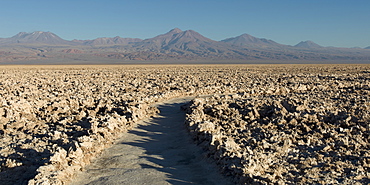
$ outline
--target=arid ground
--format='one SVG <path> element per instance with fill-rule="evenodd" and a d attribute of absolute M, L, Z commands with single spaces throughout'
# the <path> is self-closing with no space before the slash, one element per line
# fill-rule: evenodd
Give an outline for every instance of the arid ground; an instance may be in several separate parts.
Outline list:
<path fill-rule="evenodd" d="M 124 144 L 139 147 L 144 150 L 146 160 L 139 161 L 144 173 L 149 172 L 153 169 L 163 173 L 153 176 L 171 184 L 190 182 L 212 184 L 207 178 L 199 178 L 196 174 L 186 179 L 181 170 L 187 169 L 196 172 L 203 173 L 208 168 L 198 168 L 194 160 L 217 165 L 218 171 L 211 173 L 222 173 L 231 183 L 246 184 L 254 183 L 267 184 L 366 184 L 370 183 L 370 146 L 369 142 L 370 100 L 370 65 L 119 65 L 81 66 L 73 65 L 35 66 L 0 66 L 0 184 L 62 184 L 75 183 L 76 174 L 89 179 L 88 174 L 107 154 L 103 151 L 114 144 L 113 148 Z M 178 121 L 182 123 L 185 129 L 176 132 L 186 132 L 179 135 L 187 142 L 187 137 L 192 138 L 197 147 L 182 152 L 186 159 L 179 159 L 176 164 L 169 162 L 179 157 L 179 151 L 150 154 L 150 138 L 155 139 L 172 131 L 171 129 L 162 130 L 160 134 L 151 129 L 157 125 L 179 126 Z M 161 121 L 147 122 L 142 120 L 158 119 L 165 109 L 153 105 L 180 97 L 194 97 L 183 103 L 181 107 L 187 113 L 183 120 L 177 119 L 173 125 Z M 139 132 L 149 139 L 146 144 L 132 138 L 124 139 L 131 134 Z M 135 178 L 140 182 L 140 173 L 131 173 L 122 177 Z M 103 163 L 107 171 L 115 168 L 113 164 Z M 115 181 L 134 183 L 133 179 L 118 179 Z M 102 178 L 95 183 L 109 182 L 113 179 Z M 194 151 L 198 151 L 193 160 L 189 158 Z M 173 164 L 180 170 L 171 170 Z M 150 133 L 159 135 L 154 137 Z M 122 158 L 122 154 L 115 157 Z M 108 161 L 115 161 L 108 157 Z"/>

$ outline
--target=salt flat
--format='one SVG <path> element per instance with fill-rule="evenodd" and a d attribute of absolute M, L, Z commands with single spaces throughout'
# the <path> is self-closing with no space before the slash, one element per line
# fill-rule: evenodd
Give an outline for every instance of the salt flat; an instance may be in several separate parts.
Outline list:
<path fill-rule="evenodd" d="M 187 108 L 188 113 L 187 124 L 192 137 L 209 152 L 208 156 L 215 161 L 225 176 L 229 176 L 239 183 L 245 180 L 254 180 L 269 182 L 277 180 L 297 183 L 310 182 L 344 182 L 365 183 L 369 180 L 368 136 L 370 71 L 370 65 L 142 65 L 56 66 L 0 66 L 0 168 L 0 184 L 63 184 L 69 181 L 114 142 L 120 135 L 133 129 L 140 120 L 157 115 L 158 109 L 153 104 L 175 98 L 202 95 L 221 95 L 235 93 L 236 97 L 222 96 L 215 96 L 199 105 L 200 101 Z M 169 165 L 160 156 L 154 155 L 142 165 L 152 165 L 161 177 L 167 178 L 166 182 L 200 181 L 196 178 L 183 178 L 174 171 L 159 171 Z M 275 165 L 276 161 L 263 162 L 253 170 L 254 163 L 244 157 L 258 160 L 258 152 L 279 150 L 279 142 L 288 153 L 277 156 L 282 165 L 288 162 L 288 166 Z M 282 135 L 292 141 L 285 144 L 274 135 L 277 128 L 287 128 Z M 321 174 L 329 170 L 331 175 L 302 176 L 302 173 Z M 300 157 L 295 153 L 299 149 L 307 150 L 306 156 Z M 277 167 L 290 173 L 275 174 L 271 173 Z M 329 162 L 340 158 L 346 159 L 344 163 Z M 259 134 L 248 134 L 257 129 Z M 294 166 L 285 159 L 294 160 Z M 338 134 L 321 134 L 322 131 Z M 321 148 L 328 152 L 316 151 Z M 133 141 L 127 145 L 141 142 Z M 316 152 L 321 155 L 310 156 Z M 323 136 L 324 139 L 314 140 Z M 309 166 L 317 163 L 319 166 Z M 214 125 L 213 129 L 207 126 Z"/>

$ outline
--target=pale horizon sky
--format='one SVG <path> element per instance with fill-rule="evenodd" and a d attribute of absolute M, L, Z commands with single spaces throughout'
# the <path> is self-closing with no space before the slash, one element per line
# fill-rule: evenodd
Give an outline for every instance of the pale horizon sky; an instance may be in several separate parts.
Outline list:
<path fill-rule="evenodd" d="M 302 41 L 310 40 L 322 46 L 349 47 L 370 47 L 370 0 L 312 0 L 308 1 L 298 0 L 261 0 L 257 1 L 241 0 L 189 0 L 185 1 L 173 0 L 78 0 L 0 0 L 0 38 L 8 38 L 20 32 L 50 31 L 67 40 L 79 39 L 83 40 L 101 37 L 111 37 L 118 36 L 128 38 L 137 38 L 146 39 L 165 33 L 176 27 L 182 30 L 194 30 L 207 37 L 217 41 L 246 33 L 256 37 L 270 39 L 282 44 L 294 45 Z"/>

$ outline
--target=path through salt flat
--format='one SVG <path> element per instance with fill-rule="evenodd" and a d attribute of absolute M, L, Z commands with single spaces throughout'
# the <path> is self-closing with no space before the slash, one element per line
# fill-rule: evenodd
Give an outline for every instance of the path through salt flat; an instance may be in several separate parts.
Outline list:
<path fill-rule="evenodd" d="M 193 184 L 200 184 L 204 185 L 209 184 L 232 184 L 229 179 L 225 179 L 219 172 L 216 165 L 207 162 L 202 150 L 192 142 L 191 138 L 184 125 L 185 113 L 179 109 L 181 105 L 191 100 L 191 98 L 176 98 L 157 105 L 161 112 L 157 116 L 140 121 L 136 127 L 123 135 L 113 146 L 107 149 L 100 157 L 93 161 L 91 165 L 87 166 L 85 171 L 79 173 L 71 185 L 90 184 L 145 184 L 156 185 L 172 184 L 176 185 Z"/>

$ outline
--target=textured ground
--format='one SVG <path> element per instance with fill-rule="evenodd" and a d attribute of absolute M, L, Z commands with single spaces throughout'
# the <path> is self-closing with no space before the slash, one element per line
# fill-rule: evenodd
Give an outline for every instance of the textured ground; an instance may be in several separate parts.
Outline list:
<path fill-rule="evenodd" d="M 122 133 L 134 127 L 139 120 L 156 114 L 158 110 L 150 105 L 156 102 L 183 96 L 202 94 L 222 94 L 239 93 L 230 103 L 227 96 L 216 98 L 208 103 L 200 103 L 188 108 L 188 111 L 199 110 L 204 116 L 188 121 L 197 125 L 199 121 L 210 122 L 218 128 L 221 124 L 224 128 L 221 133 L 235 140 L 230 139 L 207 148 L 211 153 L 209 156 L 219 162 L 220 168 L 225 169 L 223 161 L 231 156 L 245 155 L 249 148 L 254 153 L 247 155 L 252 159 L 244 160 L 245 164 L 232 163 L 224 173 L 235 177 L 235 181 L 257 179 L 256 182 L 269 182 L 273 181 L 290 183 L 303 182 L 317 182 L 364 183 L 368 182 L 369 147 L 368 142 L 369 129 L 368 121 L 370 65 L 246 65 L 182 66 L 178 65 L 154 66 L 144 65 L 142 66 L 1 66 L 0 71 L 0 184 L 61 184 L 68 181 L 79 171 L 88 164 L 92 158 L 103 151 Z M 253 162 L 262 154 L 282 162 L 280 175 L 271 173 L 270 163 Z M 239 150 L 235 153 L 223 153 L 222 147 L 226 142 Z M 280 147 L 287 149 L 274 157 L 270 154 Z M 243 171 L 245 165 L 255 165 L 257 170 L 248 169 Z M 202 133 L 195 127 L 191 127 L 193 133 Z M 321 174 L 321 168 L 327 168 L 328 174 Z M 214 157 L 213 151 L 221 151 L 218 157 Z M 245 135 L 244 141 L 240 136 L 240 132 Z M 309 176 L 318 170 L 317 176 Z M 203 137 L 194 137 L 202 142 Z M 201 144 L 208 147 L 207 141 Z M 310 162 L 301 162 L 307 160 L 315 160 Z"/>

